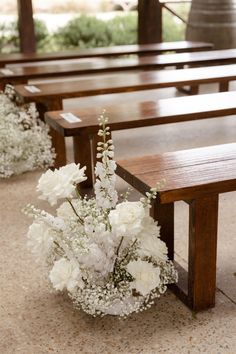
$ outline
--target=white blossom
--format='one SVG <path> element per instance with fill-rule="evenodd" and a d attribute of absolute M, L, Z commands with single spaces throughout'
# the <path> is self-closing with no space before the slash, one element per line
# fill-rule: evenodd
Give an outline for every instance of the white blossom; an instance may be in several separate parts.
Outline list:
<path fill-rule="evenodd" d="M 117 236 L 133 237 L 137 235 L 143 230 L 142 221 L 146 214 L 145 210 L 141 202 L 130 202 L 126 201 L 121 203 L 117 205 L 115 209 L 110 211 L 109 218 L 110 223 L 113 230 Z"/>
<path fill-rule="evenodd" d="M 139 292 L 144 296 L 154 289 L 159 286 L 160 280 L 160 268 L 152 266 L 154 265 L 152 264 L 142 260 L 138 260 L 136 261 L 131 261 L 127 266 L 127 271 L 131 274 L 134 279 L 132 283 L 132 288 L 135 289 Z"/>
<path fill-rule="evenodd" d="M 82 309 L 93 316 L 101 316 L 108 314 L 127 316 L 131 313 L 141 311 L 150 307 L 155 299 L 165 292 L 168 284 L 176 281 L 177 276 L 172 263 L 168 259 L 166 246 L 160 239 L 160 229 L 156 222 L 148 215 L 150 200 L 156 196 L 155 191 L 151 192 L 148 201 L 129 202 L 127 193 L 123 202 L 117 204 L 118 196 L 115 186 L 116 179 L 115 175 L 116 163 L 112 160 L 114 147 L 110 136 L 109 128 L 104 125 L 108 119 L 101 115 L 99 134 L 101 140 L 98 144 L 99 158 L 102 160 L 97 162 L 95 170 L 96 177 L 95 190 L 95 197 L 89 198 L 80 196 L 75 186 L 85 179 L 84 169 L 74 163 L 53 171 L 49 170 L 41 176 L 37 188 L 41 194 L 40 198 L 46 200 L 52 205 L 56 204 L 60 199 L 68 199 L 57 208 L 55 216 L 45 211 L 41 211 L 32 206 L 28 206 L 25 210 L 26 214 L 34 217 L 35 221 L 31 226 L 28 233 L 29 245 L 36 258 L 44 260 L 47 265 L 52 286 L 57 290 L 66 290 L 76 306 Z"/>
<path fill-rule="evenodd" d="M 36 258 L 37 261 L 40 261 L 45 260 L 52 250 L 53 246 L 53 234 L 51 228 L 48 226 L 42 221 L 37 220 L 29 227 L 28 234 L 27 233 L 28 240 L 27 244 Z"/>
<path fill-rule="evenodd" d="M 49 277 L 52 283 L 54 288 L 61 291 L 65 289 L 72 293 L 77 286 L 83 288 L 84 284 L 82 279 L 81 277 L 81 273 L 79 267 L 71 262 L 64 258 L 61 258 L 61 259 L 55 262 L 53 267 L 51 271 L 50 272 Z"/>
<path fill-rule="evenodd" d="M 49 129 L 39 118 L 34 104 L 19 106 L 13 101 L 15 94 L 13 90 L 8 88 L 6 93 L 0 93 L 0 177 L 5 178 L 28 171 L 49 166 L 53 164 L 54 154 L 52 150 L 52 146 L 51 139 L 48 133 Z"/>
<path fill-rule="evenodd" d="M 61 173 L 67 177 L 69 183 L 76 184 L 78 184 L 86 180 L 88 178 L 84 175 L 85 169 L 86 171 L 86 166 L 82 168 L 80 168 L 80 164 L 78 164 L 72 163 L 62 167 L 59 169 L 60 173 Z"/>

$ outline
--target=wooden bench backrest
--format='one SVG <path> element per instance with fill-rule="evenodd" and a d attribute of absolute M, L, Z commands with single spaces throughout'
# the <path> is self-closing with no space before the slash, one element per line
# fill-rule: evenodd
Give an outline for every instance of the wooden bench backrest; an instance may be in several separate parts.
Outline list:
<path fill-rule="evenodd" d="M 0 67 L 10 64 L 31 62 L 44 61 L 58 60 L 73 59 L 78 58 L 114 56 L 132 54 L 157 54 L 169 51 L 179 52 L 186 51 L 210 50 L 214 46 L 210 43 L 199 42 L 185 41 L 181 41 L 177 42 L 168 42 L 143 45 L 130 45 L 118 46 L 106 47 L 87 49 L 83 49 L 60 52 L 50 53 L 35 53 L 25 54 L 21 53 L 7 54 L 0 54 Z"/>
<path fill-rule="evenodd" d="M 230 49 L 226 50 L 210 51 L 204 52 L 182 53 L 154 56 L 147 56 L 139 58 L 113 59 L 105 59 L 101 58 L 93 59 L 78 59 L 78 63 L 64 64 L 57 64 L 37 65 L 11 69 L 13 74 L 7 75 L 1 74 L 1 79 L 7 81 L 17 79 L 24 79 L 26 80 L 40 78 L 64 76 L 83 75 L 98 73 L 121 72 L 129 70 L 149 70 L 172 66 L 195 65 L 206 65 L 225 64 L 236 63 L 236 49 Z"/>
<path fill-rule="evenodd" d="M 126 159 L 118 162 L 117 174 L 142 193 L 148 191 L 150 187 L 154 187 L 158 181 L 165 179 L 165 184 L 159 194 L 160 203 L 169 203 L 180 200 L 189 200 L 211 194 L 217 194 L 232 191 L 236 189 L 236 143 L 227 144 L 166 153 L 157 155 Z"/>
<path fill-rule="evenodd" d="M 67 82 L 40 84 L 35 85 L 41 90 L 37 93 L 32 93 L 26 90 L 25 85 L 16 85 L 15 88 L 16 92 L 27 101 L 38 100 L 45 97 L 49 98 L 54 97 L 59 97 L 62 99 L 77 97 L 91 96 L 93 95 L 135 91 L 171 87 L 180 87 L 184 85 L 197 85 L 205 83 L 220 82 L 226 82 L 236 79 L 236 64 L 232 65 L 225 65 L 214 67 L 210 67 L 186 69 L 158 71 L 154 71 L 139 73 L 130 73 L 125 75 L 101 76 L 89 79 L 78 79 L 77 81 Z"/>
<path fill-rule="evenodd" d="M 97 119 L 103 109 L 106 109 L 106 113 L 109 118 L 109 125 L 112 131 L 117 130 L 172 123 L 208 118 L 219 117 L 229 115 L 236 114 L 236 92 L 228 92 L 222 93 L 208 94 L 196 96 L 162 99 L 155 102 L 145 102 L 121 104 L 106 106 L 100 106 L 83 108 L 70 112 L 81 119 L 81 122 L 75 123 L 70 123 L 63 119 L 61 115 L 62 111 L 47 112 L 45 116 L 46 121 L 56 130 L 64 136 L 74 136 L 84 134 L 96 134 L 98 127 L 98 123 Z"/>

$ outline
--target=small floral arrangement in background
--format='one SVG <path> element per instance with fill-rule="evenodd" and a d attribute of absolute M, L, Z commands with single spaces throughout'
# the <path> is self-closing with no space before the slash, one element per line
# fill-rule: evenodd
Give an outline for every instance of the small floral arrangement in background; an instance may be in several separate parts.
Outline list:
<path fill-rule="evenodd" d="M 37 189 L 41 194 L 40 198 L 46 200 L 52 205 L 56 205 L 58 201 L 62 200 L 61 205 L 57 208 L 55 216 L 29 205 L 25 208 L 25 213 L 36 218 L 28 230 L 28 244 L 37 261 L 41 261 L 47 267 L 50 281 L 55 289 L 61 291 L 66 290 L 76 306 L 93 316 L 102 316 L 106 314 L 127 316 L 133 312 L 143 311 L 151 306 L 156 298 L 165 292 L 168 284 L 177 281 L 177 274 L 171 261 L 168 260 L 166 244 L 160 240 L 160 231 L 157 223 L 149 215 L 149 209 L 152 199 L 156 197 L 158 186 L 150 191 L 146 197 L 137 202 L 131 202 L 127 201 L 128 193 L 122 196 L 123 200 L 119 200 L 115 185 L 115 174 L 116 164 L 113 159 L 114 153 L 114 147 L 111 139 L 106 117 L 102 114 L 99 120 L 100 128 L 98 134 L 102 140 L 98 144 L 98 160 L 95 170 L 96 177 L 94 198 L 81 197 L 77 185 L 85 180 L 85 169 L 73 163 L 53 171 L 49 170 L 39 178 Z"/>
<path fill-rule="evenodd" d="M 34 104 L 19 106 L 17 104 L 13 88 L 8 85 L 4 93 L 0 93 L 0 177 L 5 178 L 28 171 L 49 166 L 53 164 L 54 156 L 52 149 L 51 139 L 48 133 L 48 128 L 38 117 L 38 113 Z"/>

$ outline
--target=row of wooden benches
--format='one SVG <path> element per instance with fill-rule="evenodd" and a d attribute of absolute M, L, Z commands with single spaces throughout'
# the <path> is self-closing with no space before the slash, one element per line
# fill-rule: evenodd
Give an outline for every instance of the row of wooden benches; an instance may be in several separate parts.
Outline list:
<path fill-rule="evenodd" d="M 48 111 L 63 110 L 63 100 L 69 98 L 82 97 L 102 94 L 137 91 L 169 87 L 182 87 L 186 85 L 190 85 L 195 88 L 194 93 L 197 93 L 199 85 L 214 82 L 218 82 L 220 86 L 220 91 L 227 91 L 229 86 L 229 81 L 236 79 L 236 65 L 224 65 L 222 66 L 186 69 L 164 71 L 127 74 L 121 74 L 117 76 L 106 76 L 90 79 L 81 79 L 74 82 L 55 83 L 43 84 L 38 84 L 36 92 L 29 92 L 24 84 L 15 86 L 16 93 L 24 103 L 32 102 L 36 102 L 42 115 Z M 66 158 L 64 139 L 54 132 L 52 134 L 56 150 L 61 152 L 57 154 L 56 163 L 56 167 L 65 164 Z M 138 108 L 134 106 L 133 113 L 129 107 L 123 107 L 126 111 L 130 112 L 130 116 L 134 117 Z M 122 111 L 122 106 L 118 110 Z M 91 112 L 94 110 L 91 106 Z"/>
<path fill-rule="evenodd" d="M 109 47 L 104 47 L 88 49 L 83 49 L 60 52 L 46 53 L 31 53 L 23 54 L 25 53 L 3 54 L 0 55 L 0 67 L 3 67 L 7 65 L 24 63 L 43 62 L 63 60 L 84 58 L 103 57 L 114 57 L 124 55 L 134 55 L 161 54 L 167 52 L 189 52 L 194 51 L 209 50 L 213 48 L 213 44 L 209 43 L 192 41 L 180 41 L 176 42 L 167 42 L 150 44 L 134 45 L 113 46 Z"/>
<path fill-rule="evenodd" d="M 179 282 L 171 288 L 179 298 L 192 309 L 196 311 L 207 309 L 215 305 L 216 273 L 217 232 L 218 216 L 218 195 L 222 193 L 236 190 L 236 144 L 226 144 L 218 146 L 168 153 L 157 155 L 134 158 L 118 162 L 117 174 L 136 189 L 143 194 L 156 185 L 157 181 L 164 178 L 167 182 L 159 194 L 158 199 L 152 209 L 152 214 L 158 221 L 162 230 L 161 234 L 168 247 L 170 259 L 174 260 L 174 205 L 176 201 L 182 200 L 189 205 L 189 237 L 188 272 L 175 262 L 176 267 L 179 271 Z M 110 120 L 111 131 L 125 129 L 208 118 L 219 117 L 236 114 L 236 92 L 229 92 L 186 97 L 165 99 L 154 102 L 142 102 L 135 104 L 125 104 L 106 107 Z M 96 134 L 98 127 L 97 118 L 103 107 L 79 109 L 71 113 L 80 119 L 80 122 L 68 123 L 61 115 L 67 112 L 47 112 L 46 121 L 62 136 L 73 136 L 75 161 L 87 165 L 90 178 L 87 182 L 87 186 L 92 184 L 92 164 L 96 151 Z M 88 152 L 92 145 L 92 151 Z"/>
<path fill-rule="evenodd" d="M 195 310 L 205 309 L 214 306 L 215 296 L 217 221 L 218 201 L 218 194 L 229 191 L 235 190 L 236 144 L 227 145 L 170 153 L 118 162 L 118 174 L 143 194 L 159 180 L 165 177 L 167 182 L 153 208 L 152 212 L 162 227 L 162 236 L 168 246 L 170 259 L 174 259 L 174 202 L 178 200 L 188 201 L 190 210 L 189 259 L 189 269 L 187 277 L 187 291 L 182 285 L 182 275 L 179 283 L 172 288 L 178 296 L 190 307 Z M 230 115 L 236 113 L 235 92 L 229 92 L 197 96 L 167 99 L 156 102 L 140 102 L 136 104 L 126 104 L 84 109 L 79 109 L 74 112 L 55 111 L 46 113 L 46 120 L 52 128 L 51 132 L 58 155 L 57 167 L 66 163 L 64 137 L 73 135 L 74 145 L 75 161 L 88 165 L 89 178 L 86 185 L 92 185 L 92 163 L 95 152 L 97 126 L 97 117 L 101 112 L 102 108 L 106 108 L 112 131 L 131 128 Z M 224 65 L 220 67 L 185 69 L 174 71 L 152 72 L 121 75 L 115 79 L 111 77 L 106 77 L 103 82 L 99 79 L 77 81 L 77 88 L 69 89 L 75 83 L 63 84 L 49 84 L 37 85 L 38 92 L 30 92 L 23 86 L 16 86 L 16 91 L 24 102 L 36 101 L 42 115 L 49 109 L 62 110 L 62 100 L 66 98 L 114 92 L 130 91 L 175 86 L 181 87 L 187 84 L 196 87 L 200 84 L 210 82 L 220 82 L 220 91 L 228 91 L 228 82 L 235 79 L 234 70 L 234 65 Z M 153 67 L 164 67 L 163 62 L 180 67 L 186 64 L 191 65 L 234 63 L 236 59 L 236 50 L 228 51 L 214 51 L 212 58 L 210 52 L 184 54 L 164 55 L 151 60 L 148 56 L 141 59 L 132 59 L 135 68 Z M 120 70 L 122 62 L 126 64 L 126 59 L 110 61 L 109 71 L 112 67 Z M 100 61 L 98 66 L 100 71 L 105 61 Z"/>
<path fill-rule="evenodd" d="M 0 69 L 0 83 L 3 89 L 5 84 L 9 83 L 13 84 L 26 83 L 30 80 L 37 79 L 43 79 L 53 77 L 83 75 L 98 73 L 133 71 L 160 69 L 173 66 L 180 68 L 186 65 L 191 66 L 196 66 L 219 65 L 236 63 L 236 49 L 227 49 L 229 50 L 203 51 L 188 53 L 166 54 L 155 56 L 147 56 L 136 58 L 122 58 L 108 59 L 104 58 L 88 59 L 80 59 L 75 63 L 59 64 L 61 63 L 43 65 L 7 68 Z"/>

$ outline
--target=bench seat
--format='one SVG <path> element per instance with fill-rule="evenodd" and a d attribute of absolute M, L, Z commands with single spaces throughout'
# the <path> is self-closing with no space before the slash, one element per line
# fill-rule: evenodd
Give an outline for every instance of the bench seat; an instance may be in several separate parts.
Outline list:
<path fill-rule="evenodd" d="M 205 66 L 229 64 L 236 64 L 236 49 L 227 49 L 225 50 L 196 52 L 188 53 L 167 54 L 156 56 L 146 56 L 139 58 L 108 59 L 104 58 L 88 59 L 78 59 L 77 63 L 61 64 L 52 64 L 12 68 L 10 69 L 10 73 L 6 72 L 4 68 L 0 70 L 0 81 L 2 86 L 7 83 L 11 83 L 15 84 L 18 82 L 25 83 L 29 80 L 34 79 L 43 79 L 51 77 L 83 75 L 98 73 L 108 73 L 121 72 L 133 70 L 155 70 L 173 66 L 180 68 L 186 65 L 195 66 Z"/>
<path fill-rule="evenodd" d="M 218 208 L 218 194 L 236 190 L 236 143 L 220 145 L 167 153 L 157 155 L 133 158 L 118 161 L 117 174 L 137 190 L 144 194 L 160 180 L 165 178 L 165 184 L 159 191 L 157 200 L 153 203 L 152 214 L 161 226 L 161 237 L 167 244 L 170 258 L 174 261 L 174 202 L 182 200 L 189 204 L 189 239 L 188 274 L 176 264 L 180 271 L 179 284 L 171 286 L 173 290 L 179 298 L 192 309 L 196 311 L 203 310 L 215 306 L 216 268 L 217 238 Z"/>
<path fill-rule="evenodd" d="M 176 98 L 162 99 L 155 102 L 144 102 L 98 107 L 93 107 L 83 108 L 70 112 L 81 119 L 79 122 L 70 123 L 60 115 L 66 111 L 53 111 L 45 113 L 45 119 L 54 133 L 62 137 L 73 136 L 74 148 L 74 158 L 76 162 L 87 166 L 87 174 L 89 178 L 86 183 L 88 186 L 92 184 L 92 173 L 93 169 L 92 158 L 96 151 L 98 123 L 97 119 L 104 107 L 109 118 L 109 124 L 111 131 L 149 126 L 189 121 L 208 118 L 212 118 L 236 114 L 236 92 L 227 92 L 225 93 L 218 93 Z M 66 156 L 62 156 L 60 152 L 60 145 L 54 145 L 60 159 L 62 165 L 66 164 Z M 61 166 L 58 163 L 57 167 Z"/>
<path fill-rule="evenodd" d="M 76 81 L 55 83 L 42 83 L 35 85 L 40 92 L 29 92 L 24 85 L 16 85 L 16 91 L 26 101 L 33 100 L 41 100 L 46 97 L 52 99 L 57 97 L 61 99 L 90 96 L 101 94 L 106 94 L 165 88 L 170 87 L 181 87 L 189 85 L 195 88 L 192 93 L 197 93 L 199 84 L 219 83 L 220 87 L 220 91 L 227 91 L 229 82 L 236 79 L 236 64 L 218 66 L 175 70 L 153 71 L 112 75 L 101 75 L 91 78 L 79 78 Z M 14 75 L 5 76 L 0 74 L 0 81 L 3 86 L 7 83 L 16 84 L 23 81 L 28 82 L 28 80 L 37 78 L 37 71 L 30 68 L 33 74 L 26 74 L 26 68 L 13 68 Z M 76 70 L 77 65 L 73 64 L 68 67 L 69 72 L 65 66 L 61 66 L 61 71 L 57 71 L 52 70 L 53 75 L 58 77 L 61 75 L 75 75 L 79 73 Z M 41 77 L 47 77 L 49 73 L 46 69 L 45 72 Z"/>
<path fill-rule="evenodd" d="M 5 65 L 32 62 L 48 61 L 61 60 L 81 58 L 101 57 L 106 57 L 135 54 L 139 55 L 150 54 L 159 54 L 170 51 L 175 52 L 195 51 L 204 50 L 209 50 L 213 48 L 213 44 L 209 43 L 202 42 L 188 41 L 178 41 L 174 42 L 167 42 L 150 44 L 134 45 L 130 45 L 116 46 L 95 48 L 74 50 L 63 51 L 59 52 L 45 53 L 22 53 L 0 54 L 0 67 L 4 67 Z"/>

